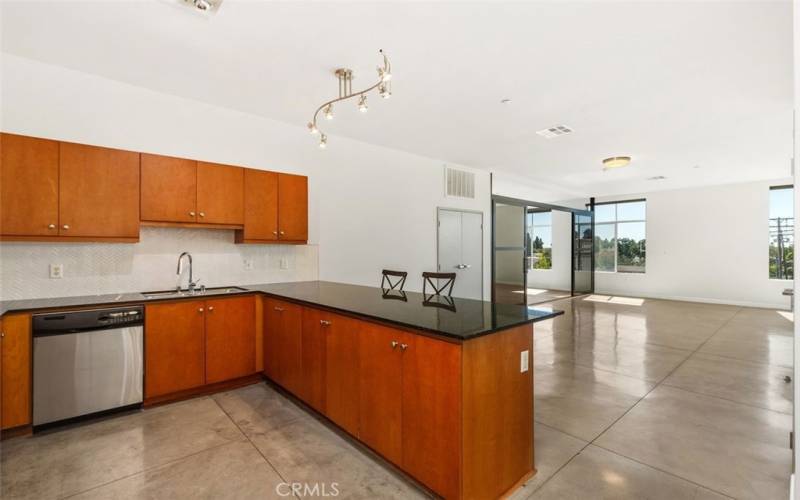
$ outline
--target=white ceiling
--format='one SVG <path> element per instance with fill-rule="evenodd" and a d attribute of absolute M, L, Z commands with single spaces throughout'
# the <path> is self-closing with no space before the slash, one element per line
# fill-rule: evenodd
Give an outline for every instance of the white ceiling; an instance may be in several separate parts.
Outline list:
<path fill-rule="evenodd" d="M 355 89 L 374 81 L 381 47 L 392 60 L 394 96 L 388 101 L 372 98 L 370 112 L 362 117 L 349 102 L 333 122 L 325 122 L 333 149 L 338 135 L 456 163 L 504 172 L 582 196 L 652 191 L 658 189 L 788 177 L 792 145 L 792 45 L 791 2 L 560 2 L 520 3 L 254 2 L 225 0 L 217 14 L 207 18 L 179 5 L 177 0 L 131 2 L 2 2 L 2 51 L 303 126 L 319 103 L 337 94 L 333 70 L 342 65 L 356 71 Z M 628 154 L 635 159 L 628 169 L 602 172 L 601 158 Z M 558 124 L 573 126 L 574 134 L 547 140 L 534 132 Z M 668 177 L 663 181 L 644 180 L 659 175 Z"/>

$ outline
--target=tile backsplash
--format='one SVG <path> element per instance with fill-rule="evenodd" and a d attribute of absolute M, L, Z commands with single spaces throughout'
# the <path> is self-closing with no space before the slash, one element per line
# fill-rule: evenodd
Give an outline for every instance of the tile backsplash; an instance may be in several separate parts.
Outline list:
<path fill-rule="evenodd" d="M 314 245 L 237 245 L 233 243 L 233 230 L 157 228 L 142 227 L 138 244 L 75 243 L 0 243 L 0 299 L 7 300 L 86 295 L 171 289 L 177 285 L 176 267 L 179 254 L 184 251 L 192 253 L 194 278 L 207 286 L 243 285 L 261 283 L 313 280 L 318 279 L 318 247 Z M 50 264 L 63 264 L 63 279 L 52 279 L 48 276 Z M 188 274 L 185 270 L 181 282 L 185 285 Z M 246 269 L 248 263 L 253 269 Z"/>

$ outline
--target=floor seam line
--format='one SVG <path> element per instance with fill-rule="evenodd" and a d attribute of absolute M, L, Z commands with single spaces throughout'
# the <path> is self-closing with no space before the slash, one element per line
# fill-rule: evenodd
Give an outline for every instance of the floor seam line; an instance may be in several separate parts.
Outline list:
<path fill-rule="evenodd" d="M 264 460 L 273 470 L 284 483 L 289 483 L 286 479 L 277 469 L 258 447 L 253 442 L 250 438 L 226 410 L 222 406 L 214 397 L 210 397 L 214 402 L 245 438 L 250 445 L 255 449 Z M 295 496 L 294 494 L 291 496 Z"/>
<path fill-rule="evenodd" d="M 750 404 L 714 395 L 696 391 L 673 385 L 667 382 L 663 382 L 664 386 L 701 396 L 717 399 L 739 405 L 745 406 L 749 408 L 759 409 L 776 413 L 786 415 L 792 415 L 792 413 L 783 412 L 778 410 Z"/>

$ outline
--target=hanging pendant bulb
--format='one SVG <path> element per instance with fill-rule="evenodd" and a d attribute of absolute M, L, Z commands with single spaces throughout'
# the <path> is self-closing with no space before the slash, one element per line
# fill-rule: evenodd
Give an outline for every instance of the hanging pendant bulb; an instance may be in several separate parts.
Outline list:
<path fill-rule="evenodd" d="M 386 84 L 381 84 L 378 88 L 379 94 L 383 99 L 387 99 L 391 97 L 391 93 L 388 88 Z"/>
<path fill-rule="evenodd" d="M 332 104 L 329 104 L 329 105 L 325 107 L 323 111 L 324 115 L 327 120 L 332 120 L 334 117 Z"/>
<path fill-rule="evenodd" d="M 360 97 L 358 104 L 358 108 L 361 113 L 366 113 L 368 110 L 367 101 L 366 103 L 367 97 L 367 96 L 363 94 Z"/>
<path fill-rule="evenodd" d="M 322 133 L 319 145 L 320 150 L 321 149 L 326 149 L 327 145 L 327 137 L 324 133 L 323 135 Z"/>
<path fill-rule="evenodd" d="M 319 131 L 315 124 L 313 122 L 309 122 L 307 126 L 308 129 L 310 134 L 314 135 L 318 133 Z"/>

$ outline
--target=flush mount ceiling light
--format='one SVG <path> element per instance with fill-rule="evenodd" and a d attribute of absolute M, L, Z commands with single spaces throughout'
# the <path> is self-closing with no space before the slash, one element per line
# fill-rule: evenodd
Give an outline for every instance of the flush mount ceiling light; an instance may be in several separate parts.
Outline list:
<path fill-rule="evenodd" d="M 368 112 L 367 93 L 376 89 L 381 98 L 388 99 L 391 95 L 391 66 L 385 54 L 380 50 L 383 60 L 383 66 L 377 68 L 378 76 L 378 82 L 364 90 L 353 92 L 352 87 L 353 74 L 352 70 L 344 68 L 337 69 L 334 73 L 338 81 L 339 91 L 339 97 L 325 102 L 316 109 L 311 122 L 306 125 L 311 134 L 321 134 L 320 148 L 324 149 L 327 145 L 327 136 L 320 131 L 317 122 L 320 111 L 328 121 L 334 119 L 333 105 L 338 102 L 353 98 L 358 97 L 358 108 L 361 113 Z"/>
<path fill-rule="evenodd" d="M 624 167 L 628 165 L 631 161 L 631 157 L 627 156 L 615 156 L 617 157 L 612 157 L 602 160 L 603 170 L 607 170 L 612 169 Z"/>
<path fill-rule="evenodd" d="M 214 12 L 218 10 L 223 0 L 179 0 L 181 4 L 191 7 L 197 11 L 204 13 L 210 13 Z"/>

